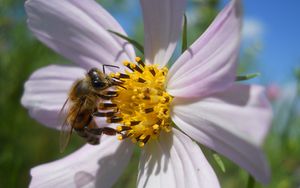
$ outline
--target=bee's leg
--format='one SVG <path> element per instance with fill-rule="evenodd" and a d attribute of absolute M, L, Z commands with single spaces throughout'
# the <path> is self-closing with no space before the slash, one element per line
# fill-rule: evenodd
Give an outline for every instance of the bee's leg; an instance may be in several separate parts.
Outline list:
<path fill-rule="evenodd" d="M 103 102 L 104 103 L 100 103 L 98 106 L 99 109 L 102 110 L 111 110 L 118 111 L 116 110 L 117 106 L 117 105 L 113 103 L 109 103 Z"/>
<path fill-rule="evenodd" d="M 121 84 L 122 84 L 126 81 L 123 80 L 120 80 L 120 78 L 112 78 L 112 85 Z"/>
<path fill-rule="evenodd" d="M 88 143 L 92 145 L 98 145 L 100 143 L 99 136 L 94 134 L 95 133 L 90 132 L 88 128 L 87 130 L 86 126 L 85 128 L 79 128 L 75 129 L 76 133 L 81 137 Z"/>
<path fill-rule="evenodd" d="M 112 96 L 117 97 L 118 95 L 116 91 L 104 91 L 100 94 L 102 94 L 106 96 Z"/>
<path fill-rule="evenodd" d="M 84 138 L 86 138 L 88 136 L 87 133 L 86 133 L 84 128 L 74 128 L 74 129 L 78 135 Z"/>
<path fill-rule="evenodd" d="M 92 145 L 96 145 L 100 143 L 100 140 L 99 135 L 96 134 L 90 131 L 91 129 L 86 128 L 85 131 L 88 136 L 84 139 L 88 142 L 88 143 Z"/>
<path fill-rule="evenodd" d="M 88 131 L 93 134 L 99 135 L 103 134 L 108 135 L 110 136 L 115 135 L 118 133 L 119 133 L 116 129 L 108 127 L 104 127 L 100 128 L 96 128 L 90 129 Z"/>
<path fill-rule="evenodd" d="M 110 135 L 115 135 L 120 132 L 116 131 L 118 130 L 108 127 L 103 127 L 103 131 L 102 129 L 103 134 Z"/>
<path fill-rule="evenodd" d="M 87 131 L 92 134 L 97 135 L 102 135 L 103 129 L 104 128 L 90 128 L 92 129 L 88 129 Z"/>
<path fill-rule="evenodd" d="M 111 86 L 115 86 L 120 87 L 126 90 L 128 89 L 124 86 L 123 87 L 124 81 L 120 80 L 113 80 L 111 84 L 113 85 Z"/>
<path fill-rule="evenodd" d="M 101 117 L 113 117 L 115 114 L 116 113 L 112 111 L 110 112 L 99 112 L 97 111 L 93 113 L 92 116 Z"/>
<path fill-rule="evenodd" d="M 108 124 L 109 123 L 118 123 L 122 121 L 124 119 L 122 117 L 114 116 L 113 116 L 107 119 Z"/>
<path fill-rule="evenodd" d="M 109 100 L 113 98 L 118 96 L 118 93 L 115 91 L 103 91 L 99 93 L 96 93 L 96 95 L 102 99 L 107 100 Z"/>
<path fill-rule="evenodd" d="M 127 88 L 122 85 L 124 83 L 120 81 L 121 82 L 113 81 L 112 85 L 120 87 L 126 90 Z"/>

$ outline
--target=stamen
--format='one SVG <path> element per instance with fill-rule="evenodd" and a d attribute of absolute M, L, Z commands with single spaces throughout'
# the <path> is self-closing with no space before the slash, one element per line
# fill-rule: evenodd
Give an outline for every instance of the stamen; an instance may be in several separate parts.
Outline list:
<path fill-rule="evenodd" d="M 131 130 L 131 127 L 127 126 L 118 126 L 116 130 L 119 132 L 130 130 Z"/>
<path fill-rule="evenodd" d="M 147 135 L 145 139 L 144 137 L 143 143 L 147 143 L 150 138 L 150 135 Z"/>
<path fill-rule="evenodd" d="M 123 64 L 133 72 L 134 72 L 134 70 L 131 66 L 131 63 L 127 61 L 124 61 Z"/>
<path fill-rule="evenodd" d="M 139 72 L 139 73 L 143 73 L 143 71 L 139 66 L 135 66 L 134 69 L 135 70 Z"/>
<path fill-rule="evenodd" d="M 154 111 L 154 109 L 152 108 L 147 108 L 146 110 L 145 108 L 145 113 L 149 113 Z"/>
<path fill-rule="evenodd" d="M 130 76 L 126 74 L 120 73 L 119 78 L 123 78 L 126 79 L 130 78 Z"/>
<path fill-rule="evenodd" d="M 149 70 L 154 77 L 156 74 L 155 70 L 153 68 L 149 68 Z"/>
<path fill-rule="evenodd" d="M 144 147 L 145 143 L 143 142 L 139 142 L 139 147 L 142 147 L 140 148 Z"/>
<path fill-rule="evenodd" d="M 171 130 L 170 121 L 171 121 L 169 108 L 172 98 L 165 90 L 166 75 L 168 70 L 166 67 L 161 68 L 157 65 L 145 65 L 141 58 L 137 57 L 135 60 L 137 64 L 126 61 L 123 64 L 133 72 L 128 71 L 124 74 L 120 73 L 111 74 L 111 78 L 119 78 L 123 80 L 122 85 L 126 90 L 116 86 L 117 97 L 111 98 L 111 104 L 115 104 L 114 108 L 119 110 L 112 115 L 114 116 L 106 118 L 108 123 L 120 123 L 116 130 L 118 133 L 118 139 L 122 140 L 128 138 L 130 138 L 133 143 L 137 143 L 142 148 L 145 144 L 153 139 L 157 139 L 161 131 L 170 132 Z M 111 106 L 104 103 L 101 105 L 106 107 Z"/>
<path fill-rule="evenodd" d="M 156 124 L 151 127 L 155 130 L 156 130 L 160 127 L 158 126 L 160 125 Z"/>
<path fill-rule="evenodd" d="M 136 57 L 135 60 L 137 63 L 143 67 L 145 67 L 145 65 L 143 61 L 142 61 L 140 57 Z"/>
<path fill-rule="evenodd" d="M 109 119 L 107 119 L 107 123 L 117 123 L 122 121 L 123 119 L 123 118 L 115 116 L 114 116 Z"/>
<path fill-rule="evenodd" d="M 130 135 L 122 134 L 121 133 L 118 137 L 118 140 L 123 140 L 129 137 L 130 137 Z"/>
<path fill-rule="evenodd" d="M 148 96 L 144 96 L 144 98 L 142 99 L 146 100 L 150 100 L 150 97 Z"/>
<path fill-rule="evenodd" d="M 130 124 L 130 126 L 134 126 L 137 125 L 142 121 L 131 121 Z"/>
<path fill-rule="evenodd" d="M 139 77 L 137 81 L 141 83 L 145 83 L 147 81 Z"/>

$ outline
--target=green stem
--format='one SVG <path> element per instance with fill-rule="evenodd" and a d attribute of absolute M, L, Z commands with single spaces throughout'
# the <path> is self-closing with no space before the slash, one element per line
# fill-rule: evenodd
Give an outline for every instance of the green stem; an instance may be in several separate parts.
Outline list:
<path fill-rule="evenodd" d="M 254 188 L 255 184 L 255 181 L 253 177 L 249 174 L 247 186 L 247 188 Z"/>

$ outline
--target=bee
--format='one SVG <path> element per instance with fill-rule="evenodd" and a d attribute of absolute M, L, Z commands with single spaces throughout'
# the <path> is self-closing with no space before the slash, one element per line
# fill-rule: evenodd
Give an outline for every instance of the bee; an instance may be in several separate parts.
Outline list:
<path fill-rule="evenodd" d="M 117 96 L 117 93 L 108 89 L 114 86 L 118 86 L 122 87 L 120 82 L 112 78 L 105 74 L 104 66 L 119 67 L 110 65 L 103 65 L 103 72 L 102 72 L 96 68 L 93 68 L 88 71 L 84 78 L 76 81 L 70 89 L 68 97 L 63 106 L 61 112 L 65 111 L 66 116 L 62 125 L 60 135 L 60 151 L 63 152 L 67 146 L 69 142 L 73 130 L 81 137 L 85 139 L 87 143 L 94 145 L 99 144 L 99 139 L 102 134 L 110 135 L 114 135 L 118 132 L 114 129 L 109 127 L 103 127 L 99 128 L 96 124 L 93 117 L 95 116 L 100 117 L 109 117 L 115 122 L 119 121 L 117 117 L 114 117 L 116 105 L 112 103 L 105 103 L 104 100 L 108 100 L 112 98 Z M 107 110 L 104 112 L 98 112 L 98 105 L 101 104 Z"/>

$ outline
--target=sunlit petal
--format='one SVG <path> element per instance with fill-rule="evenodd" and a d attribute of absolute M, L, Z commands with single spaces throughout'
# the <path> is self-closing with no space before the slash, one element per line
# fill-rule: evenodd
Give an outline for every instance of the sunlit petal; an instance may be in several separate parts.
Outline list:
<path fill-rule="evenodd" d="M 185 0 L 140 0 L 144 19 L 144 31 L 145 35 L 144 38 L 145 58 L 147 63 L 152 63 L 159 64 L 162 66 L 166 65 L 172 55 L 177 43 L 179 36 L 181 30 L 183 17 L 185 9 Z"/>
<path fill-rule="evenodd" d="M 30 188 L 38 188 L 42 187 L 46 188 L 63 187 L 73 188 L 84 187 L 96 187 L 107 188 L 111 187 L 122 173 L 124 169 L 127 165 L 131 156 L 133 147 L 129 142 L 117 142 L 115 137 L 106 137 L 101 140 L 100 146 L 85 145 L 80 149 L 66 157 L 62 159 L 35 167 L 31 171 L 32 178 L 30 184 Z"/>
<path fill-rule="evenodd" d="M 120 65 L 120 62 L 127 60 L 134 60 L 134 56 L 135 56 L 132 45 L 107 31 L 109 29 L 120 33 L 126 35 L 121 27 L 114 18 L 97 3 L 93 0 L 50 0 L 28 0 L 25 4 L 26 11 L 28 16 L 28 25 L 37 38 L 57 52 L 81 66 L 87 69 L 94 67 L 100 67 L 99 63 L 104 64 L 113 64 Z"/>
<path fill-rule="evenodd" d="M 173 129 L 171 134 L 163 133 L 158 140 L 148 144 L 146 146 L 141 157 L 139 168 L 138 185 L 139 188 L 143 187 L 180 187 L 212 187 L 217 188 L 219 185 L 217 177 L 199 147 L 189 138 L 178 130 Z"/>
<path fill-rule="evenodd" d="M 174 106 L 172 117 L 177 126 L 190 136 L 197 141 L 226 156 L 247 170 L 259 181 L 265 183 L 269 181 L 270 173 L 265 158 L 260 148 L 268 130 L 271 122 L 272 114 L 270 106 L 264 94 L 264 90 L 258 86 L 234 85 L 223 93 L 219 93 L 201 100 L 183 100 L 177 101 Z"/>
<path fill-rule="evenodd" d="M 236 62 L 238 55 L 241 30 L 241 19 L 240 0 L 233 0 L 230 4 L 223 9 L 203 35 L 190 47 L 183 54 L 174 64 L 169 71 L 168 77 L 167 91 L 172 95 L 178 97 L 183 97 L 187 98 L 194 97 L 201 97 L 206 96 L 212 93 L 226 89 L 233 83 L 236 72 Z"/>
<path fill-rule="evenodd" d="M 28 108 L 30 115 L 35 119 L 41 123 L 52 128 L 60 128 L 61 124 L 58 120 L 59 113 L 63 105 L 67 98 L 68 92 L 74 82 L 78 79 L 84 77 L 85 70 L 81 68 L 72 67 L 64 66 L 53 65 L 39 69 L 32 74 L 29 79 L 25 84 L 24 89 L 24 93 L 21 100 L 23 106 Z"/>

